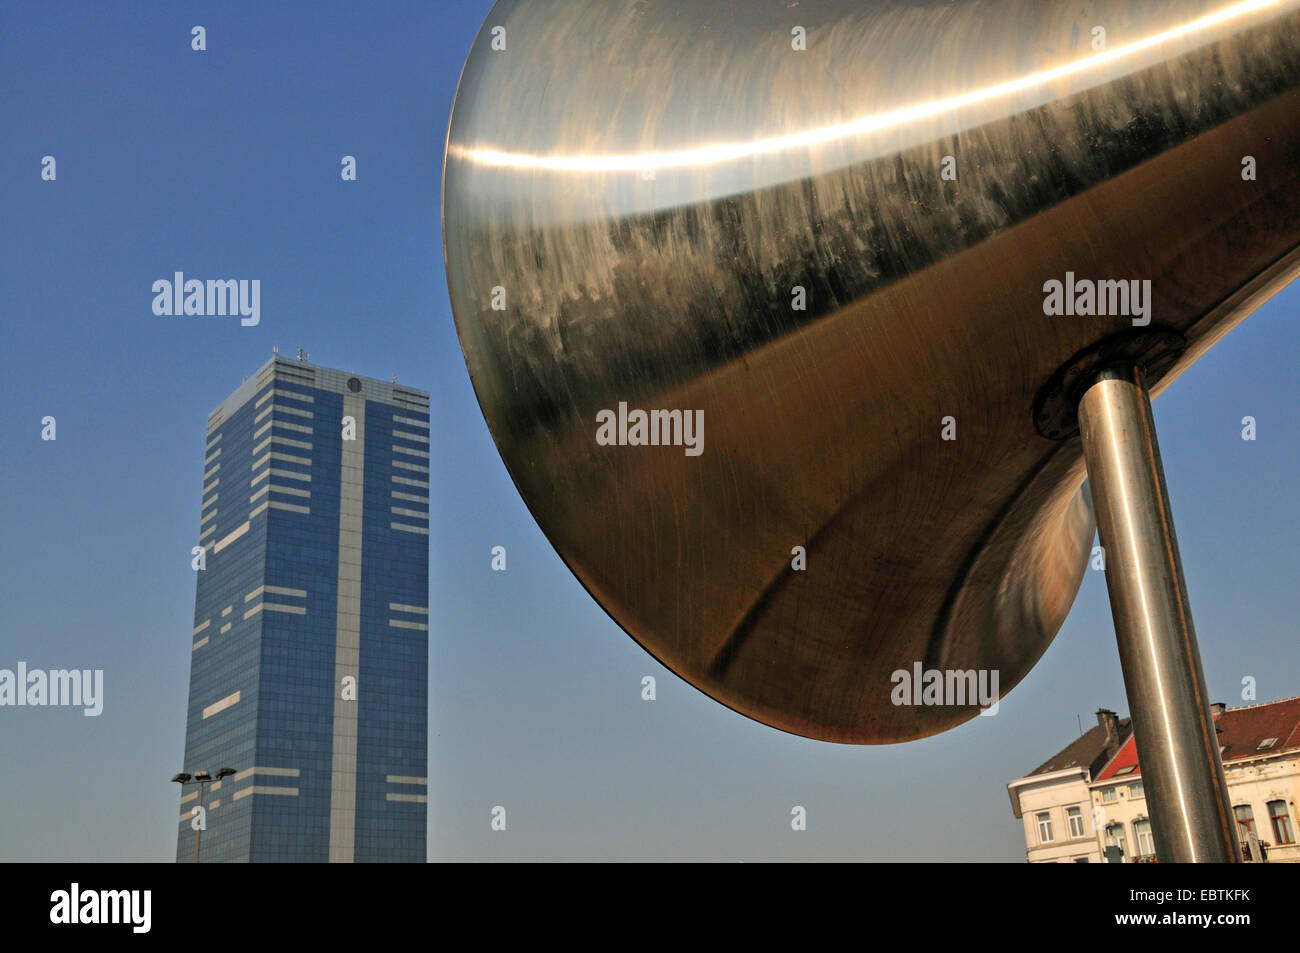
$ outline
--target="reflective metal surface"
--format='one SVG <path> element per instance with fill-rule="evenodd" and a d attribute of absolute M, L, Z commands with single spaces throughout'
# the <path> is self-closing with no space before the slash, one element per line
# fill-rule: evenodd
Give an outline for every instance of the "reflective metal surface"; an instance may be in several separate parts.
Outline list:
<path fill-rule="evenodd" d="M 1092 499 L 1105 556 L 1107 583 L 1157 855 L 1161 862 L 1238 862 L 1240 853 L 1184 579 L 1150 405 L 1141 373 L 1133 364 L 1105 370 L 1081 397 L 1078 412 Z"/>
<path fill-rule="evenodd" d="M 1150 329 L 1181 333 L 1187 348 L 1150 388 L 1155 395 L 1296 272 L 1300 229 L 1300 2 L 977 0 L 861 3 L 857 0 L 506 0 L 492 10 L 466 63 L 449 128 L 443 202 L 445 259 L 458 332 L 482 410 L 513 478 L 539 524 L 582 583 L 638 642 L 679 675 L 736 711 L 790 732 L 839 742 L 888 743 L 936 733 L 976 715 L 974 705 L 894 705 L 895 671 L 996 669 L 1003 695 L 1023 677 L 1053 639 L 1077 592 L 1094 534 L 1079 438 L 1051 439 L 1035 427 L 1035 403 L 1046 383 L 1080 351 L 1135 327 L 1133 315 L 1045 315 L 1046 281 L 1150 279 Z M 598 414 L 630 409 L 703 411 L 703 450 L 598 443 Z"/>

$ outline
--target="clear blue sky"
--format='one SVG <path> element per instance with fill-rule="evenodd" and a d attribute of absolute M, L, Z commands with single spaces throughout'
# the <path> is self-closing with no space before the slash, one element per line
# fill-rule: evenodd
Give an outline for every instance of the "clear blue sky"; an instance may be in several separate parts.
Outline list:
<path fill-rule="evenodd" d="M 430 858 L 1023 860 L 1024 842 L 1004 787 L 1066 744 L 1099 705 L 1127 711 L 1102 577 L 1090 572 L 1068 622 L 1040 664 L 1002 703 L 1000 713 L 923 742 L 876 748 L 841 747 L 785 735 L 722 708 L 659 667 L 592 602 L 537 530 L 505 472 L 477 408 L 450 318 L 442 267 L 438 200 L 445 127 L 461 63 L 490 5 L 486 0 L 401 3 L 5 3 L 0 13 L 0 267 L 5 309 L 0 387 L 0 667 L 103 668 L 106 699 L 99 719 L 60 709 L 0 708 L 0 860 L 170 860 L 175 852 L 177 790 L 167 779 L 181 768 L 195 587 L 188 554 L 197 534 L 206 414 L 272 353 L 308 347 L 312 360 L 432 391 Z M 1300 384 L 1294 371 L 1300 288 L 1291 288 L 1249 319 L 1157 402 L 1156 414 L 1199 637 L 1213 697 L 1237 706 L 1242 675 L 1256 676 L 1260 701 L 1300 694 L 1297 557 Z M 191 276 L 261 278 L 261 325 L 241 328 L 237 319 L 153 316 L 151 283 L 179 269 Z M 1243 443 L 1238 422 L 1248 413 L 1259 420 L 1259 440 Z M 508 572 L 490 572 L 491 546 L 508 547 Z M 341 156 L 357 156 L 358 182 L 340 181 Z M 808 808 L 808 831 L 790 831 L 790 807 Z M 642 675 L 658 677 L 658 701 L 640 700 Z M 489 811 L 507 806 L 508 831 L 490 832 Z M 207 52 L 190 51 L 192 25 L 207 27 Z M 57 181 L 40 180 L 41 156 L 57 157 Z M 39 439 L 43 416 L 57 417 L 57 441 Z"/>

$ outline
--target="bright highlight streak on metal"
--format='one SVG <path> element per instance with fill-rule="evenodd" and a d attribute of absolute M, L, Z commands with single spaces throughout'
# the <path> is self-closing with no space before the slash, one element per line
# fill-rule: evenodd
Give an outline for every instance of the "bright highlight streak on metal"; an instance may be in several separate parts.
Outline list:
<path fill-rule="evenodd" d="M 622 172 L 710 165 L 798 149 L 887 129 L 1028 89 L 1091 70 L 1262 9 L 1277 5 L 1282 0 L 1246 0 L 1174 28 L 1061 66 L 1030 74 L 982 89 L 829 126 L 789 135 L 664 153 L 659 152 L 623 155 L 543 156 L 484 149 L 451 150 L 479 165 L 564 172 Z"/>

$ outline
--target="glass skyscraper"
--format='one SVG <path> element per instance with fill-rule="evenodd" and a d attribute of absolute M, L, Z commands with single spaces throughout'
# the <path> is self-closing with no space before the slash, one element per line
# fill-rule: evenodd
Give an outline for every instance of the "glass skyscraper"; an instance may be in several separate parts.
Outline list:
<path fill-rule="evenodd" d="M 201 861 L 424 861 L 426 857 L 427 746 L 429 398 L 426 392 L 276 356 L 242 384 L 208 419 L 198 544 L 203 550 L 197 582 L 184 773 L 232 768 L 234 775 L 204 786 L 207 828 L 202 832 Z M 193 860 L 195 786 L 183 788 L 176 860 Z"/>

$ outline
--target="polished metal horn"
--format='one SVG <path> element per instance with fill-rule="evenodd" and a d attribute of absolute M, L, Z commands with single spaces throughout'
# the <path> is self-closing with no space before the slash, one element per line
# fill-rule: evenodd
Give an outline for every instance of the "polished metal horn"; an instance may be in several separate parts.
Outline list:
<path fill-rule="evenodd" d="M 1300 268 L 1300 0 L 1104 0 L 1086 5 L 1055 0 L 804 0 L 502 0 L 492 10 L 464 67 L 450 123 L 444 174 L 443 231 L 449 290 L 462 347 L 484 416 L 522 497 L 568 566 L 616 621 L 663 664 L 728 707 L 785 731 L 836 742 L 885 744 L 931 735 L 978 715 L 980 704 L 900 704 L 898 690 L 915 672 L 996 672 L 1004 695 L 1042 655 L 1072 605 L 1091 551 L 1096 499 L 1126 679 L 1151 803 L 1182 801 L 1181 813 L 1153 817 L 1161 859 L 1228 859 L 1235 846 L 1147 403 Z M 1145 692 L 1153 669 L 1172 667 L 1167 694 Z"/>

